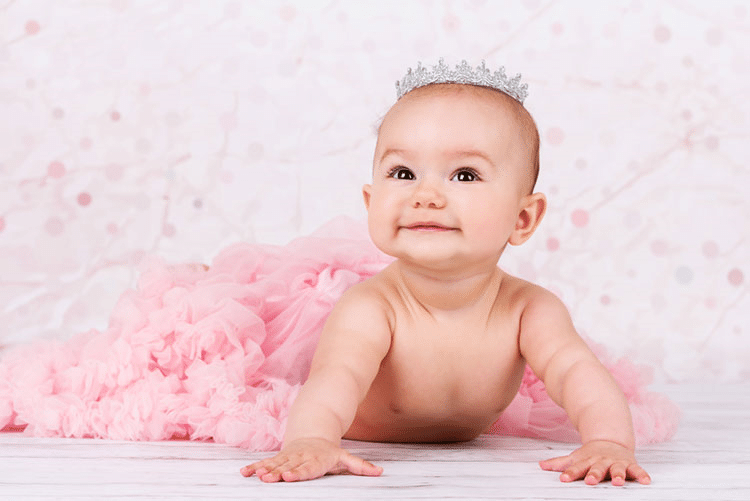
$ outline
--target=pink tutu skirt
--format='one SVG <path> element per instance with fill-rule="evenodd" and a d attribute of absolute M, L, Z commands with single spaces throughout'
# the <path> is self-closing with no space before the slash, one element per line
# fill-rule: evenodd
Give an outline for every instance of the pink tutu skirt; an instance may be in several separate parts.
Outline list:
<path fill-rule="evenodd" d="M 27 435 L 50 437 L 92 437 L 125 440 L 206 439 L 256 450 L 274 450 L 280 446 L 289 409 L 308 372 L 318 336 L 333 305 L 347 288 L 377 273 L 392 260 L 372 246 L 363 227 L 341 217 L 309 237 L 300 238 L 283 247 L 236 243 L 219 254 L 207 271 L 196 265 L 171 266 L 154 262 L 142 275 L 135 290 L 124 292 L 113 311 L 106 331 L 91 330 L 63 342 L 37 342 L 6 350 L 0 359 L 0 431 L 24 430 Z M 564 411 L 549 399 L 540 380 L 527 368 L 518 395 L 489 432 L 574 442 L 580 440 Z M 645 391 L 649 372 L 624 360 L 612 362 L 595 346 L 597 352 L 627 395 L 633 416 L 637 439 L 640 444 L 669 439 L 676 429 L 679 412 L 676 406 L 663 396 Z"/>

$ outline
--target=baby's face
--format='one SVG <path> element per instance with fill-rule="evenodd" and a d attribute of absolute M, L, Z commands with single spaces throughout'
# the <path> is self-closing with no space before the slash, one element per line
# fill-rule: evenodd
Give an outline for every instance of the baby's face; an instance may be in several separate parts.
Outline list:
<path fill-rule="evenodd" d="M 510 99 L 492 90 L 459 85 L 440 85 L 418 89 L 408 94 L 393 106 L 382 123 L 375 152 L 372 184 L 363 187 L 371 237 L 379 248 L 392 256 L 421 265 L 442 268 L 495 265 L 516 227 L 529 187 L 529 149 Z"/>

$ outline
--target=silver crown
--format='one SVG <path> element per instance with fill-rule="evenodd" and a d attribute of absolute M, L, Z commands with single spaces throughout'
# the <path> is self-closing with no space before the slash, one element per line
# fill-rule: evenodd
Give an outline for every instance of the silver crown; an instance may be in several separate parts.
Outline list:
<path fill-rule="evenodd" d="M 528 84 L 521 84 L 521 74 L 517 75 L 511 79 L 506 76 L 504 67 L 493 73 L 486 67 L 484 61 L 474 69 L 464 60 L 452 70 L 444 62 L 443 58 L 440 58 L 438 63 L 429 70 L 419 62 L 415 70 L 409 69 L 402 80 L 396 82 L 397 100 L 401 99 L 407 93 L 417 88 L 433 84 L 448 83 L 467 84 L 493 88 L 507 94 L 522 104 L 528 93 Z"/>

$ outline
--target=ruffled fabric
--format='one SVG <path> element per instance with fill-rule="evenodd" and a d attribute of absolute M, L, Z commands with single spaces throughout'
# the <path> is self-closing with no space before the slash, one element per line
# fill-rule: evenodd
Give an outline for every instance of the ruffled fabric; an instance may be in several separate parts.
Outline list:
<path fill-rule="evenodd" d="M 196 265 L 171 266 L 155 260 L 142 275 L 136 288 L 124 293 L 113 310 L 107 330 L 84 332 L 65 342 L 37 342 L 6 351 L 0 361 L 0 431 L 22 430 L 30 436 L 90 437 L 126 440 L 157 440 L 178 439 L 211 440 L 255 450 L 275 450 L 281 445 L 288 411 L 308 373 L 320 331 L 333 306 L 347 288 L 377 273 L 392 260 L 372 246 L 363 225 L 341 217 L 314 234 L 282 246 L 235 244 L 219 254 L 208 270 Z M 578 439 L 564 412 L 548 398 L 540 381 L 527 369 L 519 394 L 493 428 L 493 432 L 574 441 Z M 623 361 L 608 365 L 628 395 L 640 443 L 669 439 L 676 426 L 677 408 L 663 397 L 643 391 L 647 382 L 643 371 Z"/>

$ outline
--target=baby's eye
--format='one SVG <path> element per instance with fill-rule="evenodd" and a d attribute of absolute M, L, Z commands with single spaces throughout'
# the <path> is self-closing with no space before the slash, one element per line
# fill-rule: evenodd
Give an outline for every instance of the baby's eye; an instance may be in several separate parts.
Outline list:
<path fill-rule="evenodd" d="M 395 179 L 404 180 L 414 180 L 415 176 L 413 172 L 409 169 L 405 167 L 395 167 L 389 171 L 388 176 Z"/>
<path fill-rule="evenodd" d="M 477 181 L 480 179 L 478 175 L 474 170 L 468 169 L 461 169 L 453 175 L 452 179 L 461 182 L 470 182 Z"/>

